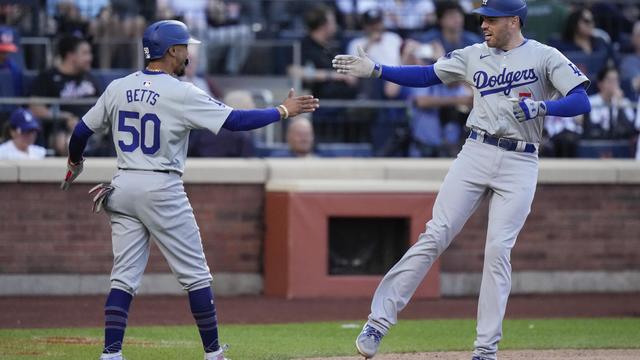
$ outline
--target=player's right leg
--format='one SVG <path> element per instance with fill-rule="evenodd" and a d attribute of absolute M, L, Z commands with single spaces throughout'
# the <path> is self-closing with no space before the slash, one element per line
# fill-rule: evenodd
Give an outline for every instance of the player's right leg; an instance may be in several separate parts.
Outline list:
<path fill-rule="evenodd" d="M 110 212 L 112 231 L 112 241 L 114 257 L 114 263 L 111 275 L 111 288 L 105 304 L 105 338 L 103 352 L 101 359 L 122 359 L 121 351 L 128 317 L 129 307 L 133 297 L 140 285 L 141 279 L 148 260 L 149 250 L 148 232 L 142 223 L 134 217 L 120 213 Z M 118 202 L 117 198 L 123 195 L 120 188 L 120 193 L 113 200 L 113 194 L 109 201 L 110 207 Z"/>
<path fill-rule="evenodd" d="M 130 179 L 130 175 L 119 173 L 114 179 L 112 183 L 116 188 L 109 198 L 105 208 L 109 213 L 111 221 L 114 262 L 111 275 L 111 289 L 105 304 L 105 342 L 101 359 L 123 359 L 121 350 L 128 317 L 129 307 L 133 297 L 140 285 L 143 273 L 149 257 L 149 234 L 145 226 L 135 216 L 135 204 L 141 200 L 137 198 L 141 193 L 135 186 L 136 180 Z"/>
<path fill-rule="evenodd" d="M 445 250 L 486 195 L 486 187 L 491 176 L 489 169 L 486 165 L 487 159 L 493 159 L 498 148 L 477 143 L 469 139 L 452 165 L 439 190 L 432 212 L 432 218 L 427 224 L 425 232 L 420 235 L 418 240 L 383 278 L 374 295 L 368 322 L 356 341 L 359 352 L 366 357 L 373 357 L 377 351 L 378 341 L 370 335 L 369 326 L 384 336 L 392 325 L 397 324 L 397 315 L 406 305 L 438 256 Z"/>

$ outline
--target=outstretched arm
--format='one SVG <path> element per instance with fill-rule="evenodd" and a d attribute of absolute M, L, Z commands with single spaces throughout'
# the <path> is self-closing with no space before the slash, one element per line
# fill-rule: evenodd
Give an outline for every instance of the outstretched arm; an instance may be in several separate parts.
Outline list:
<path fill-rule="evenodd" d="M 358 47 L 359 56 L 351 55 L 337 55 L 332 61 L 334 69 L 339 73 L 360 77 L 377 77 L 400 85 L 412 87 L 425 87 L 443 83 L 437 76 L 433 66 L 387 66 L 374 63 L 367 55 L 361 47 Z"/>
<path fill-rule="evenodd" d="M 283 103 L 274 108 L 246 110 L 232 110 L 222 126 L 223 128 L 233 131 L 242 131 L 260 128 L 277 121 L 296 116 L 302 113 L 307 113 L 315 111 L 319 106 L 319 100 L 311 95 L 295 96 L 295 92 L 291 88 L 287 98 Z"/>

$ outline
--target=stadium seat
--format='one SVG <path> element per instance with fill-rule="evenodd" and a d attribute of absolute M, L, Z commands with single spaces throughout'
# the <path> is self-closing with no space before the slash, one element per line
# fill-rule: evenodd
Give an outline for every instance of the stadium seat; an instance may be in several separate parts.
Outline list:
<path fill-rule="evenodd" d="M 629 140 L 581 140 L 579 143 L 577 153 L 579 158 L 632 158 L 631 149 L 631 144 Z"/>

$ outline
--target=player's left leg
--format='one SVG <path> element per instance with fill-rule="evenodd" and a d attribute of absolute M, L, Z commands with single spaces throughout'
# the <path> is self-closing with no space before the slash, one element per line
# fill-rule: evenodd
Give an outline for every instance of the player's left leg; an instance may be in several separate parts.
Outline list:
<path fill-rule="evenodd" d="M 495 360 L 499 341 L 502 336 L 502 323 L 511 286 L 511 271 L 510 256 L 511 250 L 530 210 L 536 188 L 538 168 L 537 155 L 505 151 L 499 173 L 491 185 L 493 192 L 490 197 L 489 216 L 482 281 L 478 306 L 477 333 L 474 355 L 480 359 Z"/>

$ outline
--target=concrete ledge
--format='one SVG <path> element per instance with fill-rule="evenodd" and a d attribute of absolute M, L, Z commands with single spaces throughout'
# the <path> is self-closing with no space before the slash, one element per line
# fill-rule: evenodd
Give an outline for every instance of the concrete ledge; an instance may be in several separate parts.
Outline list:
<path fill-rule="evenodd" d="M 442 182 L 451 165 L 453 159 L 365 159 L 343 158 L 305 159 L 210 159 L 199 158 L 187 160 L 184 178 L 185 183 L 263 184 L 271 181 L 312 179 L 317 180 L 359 180 L 428 181 Z M 540 163 L 539 183 L 546 184 L 640 184 L 640 161 L 626 160 L 543 159 Z M 4 161 L 0 163 L 0 182 L 46 182 L 57 183 L 61 181 L 66 169 L 65 158 L 49 158 L 44 160 L 35 160 L 19 162 Z M 76 181 L 83 183 L 109 182 L 117 168 L 115 158 L 89 158 L 85 164 L 85 169 Z"/>
<path fill-rule="evenodd" d="M 512 277 L 512 294 L 529 294 L 607 292 L 635 292 L 640 291 L 640 271 L 628 271 L 611 272 L 603 271 L 531 271 L 513 272 Z M 481 273 L 441 273 L 441 292 L 443 296 L 454 296 L 477 295 L 479 292 L 482 275 Z"/>
<path fill-rule="evenodd" d="M 434 193 L 438 191 L 442 182 L 432 181 L 414 181 L 384 180 L 275 180 L 267 182 L 266 187 L 267 192 L 300 192 L 323 193 Z"/>
<path fill-rule="evenodd" d="M 109 288 L 109 275 L 77 274 L 1 274 L 0 279 L 0 296 L 17 295 L 85 295 L 106 294 Z M 245 273 L 220 273 L 214 275 L 213 287 L 216 295 L 226 296 L 243 295 L 254 295 L 262 293 L 263 283 L 261 274 Z M 145 274 L 138 294 L 183 294 L 184 292 L 172 273 L 166 274 Z"/>
<path fill-rule="evenodd" d="M 50 158 L 42 160 L 32 160 L 19 163 L 19 182 L 51 182 L 60 183 L 64 178 L 66 171 L 66 158 Z M 83 171 L 74 182 L 85 183 L 110 182 L 117 168 L 116 158 L 88 158 L 85 163 Z"/>
<path fill-rule="evenodd" d="M 198 158 L 194 159 L 187 159 L 183 179 L 185 183 L 203 183 L 264 184 L 267 180 L 267 169 L 266 164 L 263 160 L 257 159 L 207 159 Z"/>
<path fill-rule="evenodd" d="M 323 179 L 384 179 L 385 173 L 382 160 L 373 159 L 333 159 L 265 159 L 269 171 L 268 180 L 274 180 Z"/>
<path fill-rule="evenodd" d="M 0 182 L 18 182 L 19 178 L 18 173 L 19 175 L 18 168 L 18 163 L 13 161 L 0 161 Z"/>
<path fill-rule="evenodd" d="M 618 177 L 618 173 L 612 161 L 604 160 L 585 160 L 579 159 L 569 160 L 563 160 L 549 159 L 540 162 L 540 167 L 538 183 L 569 184 L 617 183 Z"/>
<path fill-rule="evenodd" d="M 384 163 L 385 171 L 385 178 L 392 180 L 407 180 L 430 181 L 443 181 L 454 159 L 446 159 L 431 159 L 427 160 L 423 159 L 408 159 L 399 161 L 397 160 L 389 160 Z"/>

